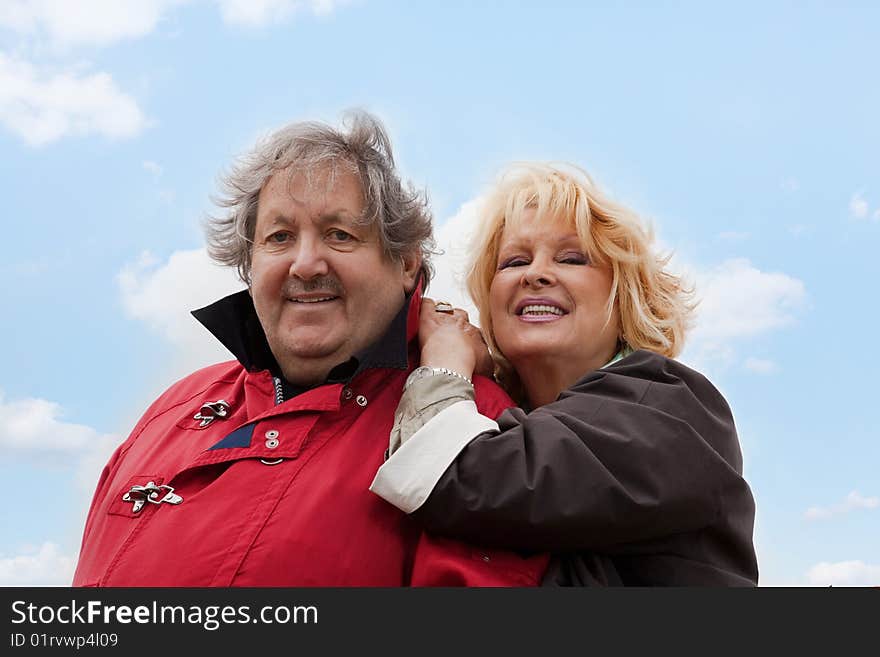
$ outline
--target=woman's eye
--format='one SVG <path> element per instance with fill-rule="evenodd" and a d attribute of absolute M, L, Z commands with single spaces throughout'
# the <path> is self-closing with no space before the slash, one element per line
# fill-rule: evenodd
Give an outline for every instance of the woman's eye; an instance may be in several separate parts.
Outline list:
<path fill-rule="evenodd" d="M 528 260 L 524 258 L 520 257 L 515 257 L 502 261 L 498 268 L 500 270 L 505 269 L 510 267 L 514 267 L 523 266 L 528 264 Z"/>
<path fill-rule="evenodd" d="M 578 265 L 582 265 L 589 264 L 589 260 L 586 255 L 578 253 L 570 253 L 562 256 L 558 261 L 564 264 Z"/>

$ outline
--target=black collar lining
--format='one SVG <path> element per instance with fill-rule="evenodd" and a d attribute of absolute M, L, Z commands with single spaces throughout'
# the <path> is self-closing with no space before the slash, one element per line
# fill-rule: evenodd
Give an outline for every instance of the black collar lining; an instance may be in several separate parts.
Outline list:
<path fill-rule="evenodd" d="M 242 290 L 205 307 L 191 313 L 209 332 L 223 344 L 248 371 L 268 370 L 275 376 L 280 378 L 293 395 L 306 389 L 284 381 L 277 362 L 269 347 L 266 337 L 258 318 L 248 290 Z M 347 361 L 336 366 L 329 373 L 325 383 L 347 383 L 366 369 L 383 368 L 406 369 L 408 365 L 407 336 L 407 323 L 409 307 L 412 294 L 408 294 L 401 309 L 394 318 L 385 334 L 375 343 L 360 352 Z"/>

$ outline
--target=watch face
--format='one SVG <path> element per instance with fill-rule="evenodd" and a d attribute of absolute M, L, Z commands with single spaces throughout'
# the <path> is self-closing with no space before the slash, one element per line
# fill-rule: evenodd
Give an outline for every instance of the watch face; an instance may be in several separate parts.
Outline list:
<path fill-rule="evenodd" d="M 433 374 L 432 368 L 425 366 L 420 366 L 412 371 L 405 382 L 405 387 L 411 384 L 417 380 Z"/>
<path fill-rule="evenodd" d="M 414 381 L 415 380 L 422 378 L 431 374 L 431 369 L 426 366 L 420 366 L 412 371 L 408 378 Z"/>

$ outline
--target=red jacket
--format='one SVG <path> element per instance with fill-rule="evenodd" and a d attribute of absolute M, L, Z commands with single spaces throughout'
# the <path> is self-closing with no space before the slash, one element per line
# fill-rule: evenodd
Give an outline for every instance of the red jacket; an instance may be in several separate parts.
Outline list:
<path fill-rule="evenodd" d="M 329 383 L 304 392 L 276 405 L 276 382 L 270 372 L 236 353 L 235 340 L 249 341 L 255 317 L 243 318 L 223 340 L 240 359 L 202 369 L 179 381 L 154 402 L 104 468 L 87 518 L 74 586 L 274 586 L 537 585 L 547 563 L 546 557 L 527 558 L 424 537 L 411 519 L 367 489 L 383 459 L 403 382 L 417 360 L 416 330 L 421 296 L 417 292 L 398 318 L 406 333 L 403 361 L 387 368 L 378 363 L 360 370 L 346 383 Z M 494 417 L 513 403 L 491 380 L 475 378 L 477 406 L 482 414 Z M 265 352 L 265 339 L 260 331 L 259 346 Z M 211 408 L 202 405 L 223 401 Z"/>

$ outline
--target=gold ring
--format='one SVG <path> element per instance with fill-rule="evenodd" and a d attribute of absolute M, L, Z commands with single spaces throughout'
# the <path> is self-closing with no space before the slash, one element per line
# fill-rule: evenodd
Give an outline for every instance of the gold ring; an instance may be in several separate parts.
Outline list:
<path fill-rule="evenodd" d="M 454 307 L 449 303 L 444 301 L 440 301 L 435 304 L 435 311 L 438 312 L 448 314 L 454 314 Z"/>

